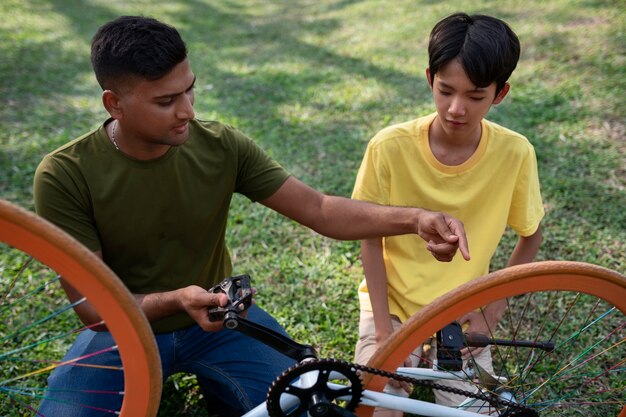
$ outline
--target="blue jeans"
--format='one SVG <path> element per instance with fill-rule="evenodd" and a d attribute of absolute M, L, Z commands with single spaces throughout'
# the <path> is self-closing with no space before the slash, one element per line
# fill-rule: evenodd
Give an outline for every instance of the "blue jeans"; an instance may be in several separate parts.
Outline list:
<path fill-rule="evenodd" d="M 241 410 L 242 414 L 264 401 L 269 387 L 275 378 L 284 370 L 294 364 L 294 360 L 253 339 L 238 332 L 225 329 L 219 332 L 205 332 L 196 325 L 188 328 L 170 333 L 157 334 L 156 339 L 161 358 L 164 379 L 178 372 L 195 374 L 204 391 Z M 111 416 L 111 410 L 120 410 L 123 397 L 117 393 L 123 391 L 123 372 L 115 370 L 70 365 L 56 368 L 48 379 L 48 389 L 38 411 L 44 417 L 90 417 Z M 63 360 L 79 357 L 105 349 L 115 344 L 110 333 L 87 331 L 81 332 Z M 272 317 L 254 304 L 250 309 L 247 318 L 282 334 L 287 334 Z M 79 362 L 111 366 L 121 366 L 119 355 L 115 350 Z M 92 391 L 105 391 L 96 394 Z"/>

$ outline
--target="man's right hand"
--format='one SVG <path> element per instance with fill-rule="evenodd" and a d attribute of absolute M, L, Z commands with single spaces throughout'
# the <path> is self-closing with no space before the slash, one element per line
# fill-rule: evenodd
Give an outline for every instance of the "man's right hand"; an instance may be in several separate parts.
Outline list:
<path fill-rule="evenodd" d="M 447 214 L 439 212 L 435 212 L 422 209 L 419 218 L 418 231 L 419 236 L 427 242 L 427 248 L 437 260 L 444 262 L 448 262 L 452 260 L 458 249 L 465 260 L 470 260 L 469 248 L 463 223 L 459 220 Z"/>
<path fill-rule="evenodd" d="M 199 286 L 192 285 L 181 289 L 181 306 L 188 315 L 194 319 L 203 330 L 208 331 L 218 331 L 223 329 L 223 321 L 210 321 L 208 311 L 209 307 L 224 307 L 228 301 L 227 295 L 223 293 L 212 293 Z"/>

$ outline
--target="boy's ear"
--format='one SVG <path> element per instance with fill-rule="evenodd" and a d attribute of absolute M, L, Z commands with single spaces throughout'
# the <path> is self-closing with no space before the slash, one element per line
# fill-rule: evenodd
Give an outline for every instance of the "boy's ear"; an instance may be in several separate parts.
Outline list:
<path fill-rule="evenodd" d="M 497 104 L 501 103 L 508 93 L 510 89 L 510 85 L 507 81 L 500 91 L 496 96 L 493 102 L 493 104 Z"/>
<path fill-rule="evenodd" d="M 433 87 L 431 76 L 430 69 L 428 66 L 426 69 L 426 75 L 428 83 L 432 91 Z"/>
<path fill-rule="evenodd" d="M 104 90 L 102 94 L 102 102 L 105 108 L 110 115 L 114 118 L 118 119 L 122 114 L 119 98 L 116 93 L 110 90 Z"/>

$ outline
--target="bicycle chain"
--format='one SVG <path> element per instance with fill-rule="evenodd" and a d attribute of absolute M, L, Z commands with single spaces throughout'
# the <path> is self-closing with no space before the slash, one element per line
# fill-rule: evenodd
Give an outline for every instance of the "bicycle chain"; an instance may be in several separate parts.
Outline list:
<path fill-rule="evenodd" d="M 282 387 L 283 385 L 280 381 L 286 378 L 293 380 L 292 376 L 298 368 L 303 366 L 310 367 L 314 367 L 317 363 L 322 367 L 329 367 L 336 366 L 344 369 L 348 369 L 352 368 L 359 371 L 383 377 L 400 382 L 405 382 L 430 388 L 448 392 L 484 401 L 497 408 L 503 406 L 508 408 L 502 415 L 508 417 L 539 417 L 539 414 L 533 409 L 517 403 L 481 393 L 472 392 L 452 387 L 442 385 L 426 380 L 417 379 L 403 375 L 346 361 L 334 359 L 317 359 L 317 360 L 296 365 L 283 372 L 272 385 L 268 393 L 268 409 L 271 417 L 283 417 L 274 413 L 270 410 L 269 403 L 274 403 L 276 398 L 280 398 L 280 393 L 274 393 L 274 388 Z M 361 392 L 356 392 L 352 395 L 360 397 Z"/>
<path fill-rule="evenodd" d="M 539 415 L 534 409 L 517 403 L 481 393 L 467 391 L 457 388 L 446 386 L 430 381 L 421 379 L 417 379 L 403 375 L 358 364 L 351 364 L 354 368 L 364 372 L 388 378 L 396 381 L 409 383 L 456 394 L 475 399 L 482 400 L 497 408 L 499 406 L 504 406 L 508 408 L 502 416 L 511 417 L 539 417 Z"/>

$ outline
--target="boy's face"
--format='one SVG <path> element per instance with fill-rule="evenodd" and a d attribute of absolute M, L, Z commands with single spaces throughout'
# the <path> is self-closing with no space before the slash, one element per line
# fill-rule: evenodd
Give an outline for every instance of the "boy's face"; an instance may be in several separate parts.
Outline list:
<path fill-rule="evenodd" d="M 131 155 L 141 159 L 147 159 L 160 156 L 171 146 L 176 146 L 184 144 L 189 136 L 189 121 L 196 116 L 193 109 L 195 76 L 192 71 L 187 58 L 177 65 L 165 76 L 157 80 L 148 80 L 141 78 L 133 78 L 121 92 L 111 93 L 115 98 L 115 105 L 113 110 L 107 107 L 112 116 L 118 120 L 120 132 L 120 140 L 124 142 Z"/>
<path fill-rule="evenodd" d="M 495 82 L 484 88 L 478 88 L 470 80 L 460 62 L 456 58 L 445 65 L 436 73 L 432 82 L 429 69 L 425 70 L 432 91 L 438 115 L 438 122 L 445 133 L 448 137 L 461 139 L 465 136 L 475 134 L 480 125 L 481 121 L 488 112 L 492 105 L 500 103 L 508 92 L 509 88 L 508 82 L 496 97 L 496 86 Z"/>

